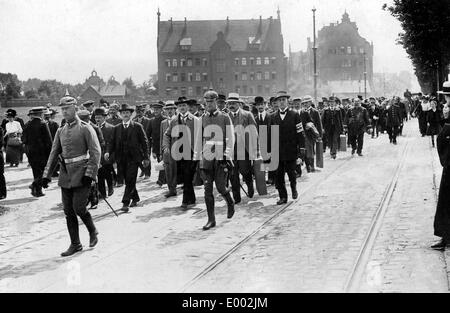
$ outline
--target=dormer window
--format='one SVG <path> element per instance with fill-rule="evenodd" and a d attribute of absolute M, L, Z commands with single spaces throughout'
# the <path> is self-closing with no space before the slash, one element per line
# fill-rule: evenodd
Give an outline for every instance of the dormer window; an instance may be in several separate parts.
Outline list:
<path fill-rule="evenodd" d="M 261 41 L 258 37 L 258 39 L 255 37 L 249 37 L 248 40 L 249 48 L 257 49 L 259 48 L 261 44 Z"/>
<path fill-rule="evenodd" d="M 180 40 L 180 44 L 181 50 L 190 50 L 190 49 L 192 45 L 192 39 L 190 38 L 184 38 Z"/>

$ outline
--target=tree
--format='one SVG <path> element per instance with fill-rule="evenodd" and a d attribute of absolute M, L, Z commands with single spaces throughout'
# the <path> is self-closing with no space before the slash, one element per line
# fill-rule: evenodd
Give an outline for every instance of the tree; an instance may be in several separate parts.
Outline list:
<path fill-rule="evenodd" d="M 399 35 L 398 43 L 402 44 L 412 61 L 415 71 L 417 77 L 424 93 L 431 93 L 437 91 L 437 85 L 441 86 L 448 72 L 447 66 L 450 64 L 450 0 L 394 0 L 391 6 L 384 4 L 383 9 L 389 11 L 393 16 L 399 20 L 404 32 Z M 439 83 L 436 75 L 439 74 Z"/>
<path fill-rule="evenodd" d="M 137 88 L 134 82 L 131 77 L 127 78 L 122 82 L 122 85 L 126 86 L 132 96 L 135 96 L 137 93 Z"/>
<path fill-rule="evenodd" d="M 20 82 L 17 77 L 17 75 L 9 73 L 0 73 L 0 96 L 2 97 L 6 97 L 7 99 L 18 98 L 20 97 L 20 93 L 21 89 Z"/>
<path fill-rule="evenodd" d="M 25 91 L 24 96 L 28 99 L 34 99 L 38 98 L 38 93 L 35 89 L 32 89 Z"/>

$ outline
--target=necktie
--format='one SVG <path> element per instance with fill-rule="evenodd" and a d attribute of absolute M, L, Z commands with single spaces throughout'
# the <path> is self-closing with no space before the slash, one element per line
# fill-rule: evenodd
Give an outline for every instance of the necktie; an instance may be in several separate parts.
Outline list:
<path fill-rule="evenodd" d="M 260 121 L 263 121 L 262 113 L 261 112 L 259 117 Z"/>

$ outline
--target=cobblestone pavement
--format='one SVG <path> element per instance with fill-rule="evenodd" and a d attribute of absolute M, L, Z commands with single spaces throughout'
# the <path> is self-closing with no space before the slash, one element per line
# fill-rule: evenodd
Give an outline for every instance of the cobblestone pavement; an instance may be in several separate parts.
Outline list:
<path fill-rule="evenodd" d="M 80 234 L 86 250 L 70 258 L 60 258 L 59 253 L 67 248 L 68 241 L 58 188 L 53 183 L 44 198 L 35 199 L 29 196 L 31 170 L 23 165 L 17 169 L 7 169 L 8 199 L 0 202 L 0 291 L 81 292 L 182 292 L 307 292 L 318 291 L 337 292 L 342 291 L 366 235 L 373 216 L 400 160 L 404 145 L 409 142 L 408 155 L 368 264 L 369 270 L 359 287 L 359 291 L 447 291 L 444 254 L 428 249 L 429 244 L 435 239 L 432 234 L 432 221 L 435 203 L 433 184 L 432 153 L 426 139 L 417 137 L 417 120 L 406 126 L 407 137 L 401 137 L 398 146 L 389 145 L 385 135 L 373 140 L 366 136 L 364 157 L 351 157 L 349 152 L 341 152 L 336 161 L 326 157 L 324 169 L 317 173 L 304 175 L 299 182 L 300 199 L 285 208 L 274 205 L 277 195 L 273 187 L 269 187 L 269 195 L 245 200 L 237 207 L 235 217 L 226 220 L 226 206 L 221 197 L 217 197 L 217 227 L 207 232 L 200 230 L 206 219 L 202 187 L 196 189 L 198 204 L 193 210 L 180 209 L 181 196 L 167 200 L 161 195 L 165 190 L 155 186 L 153 172 L 151 181 L 139 181 L 138 186 L 142 201 L 138 207 L 116 218 L 103 202 L 93 213 L 100 233 L 100 242 L 95 249 L 87 248 L 88 235 L 83 225 Z M 120 199 L 123 189 L 119 189 L 109 200 L 115 208 L 120 208 Z"/>

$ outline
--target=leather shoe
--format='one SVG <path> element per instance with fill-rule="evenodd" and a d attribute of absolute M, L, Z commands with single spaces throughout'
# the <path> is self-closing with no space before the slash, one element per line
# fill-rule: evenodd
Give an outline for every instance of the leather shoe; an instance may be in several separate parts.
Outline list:
<path fill-rule="evenodd" d="M 112 188 L 108 190 L 108 197 L 112 196 L 114 193 L 114 189 Z"/>
<path fill-rule="evenodd" d="M 440 251 L 444 251 L 446 246 L 447 246 L 446 242 L 443 240 L 441 240 L 441 241 L 431 246 L 432 249 Z"/>
<path fill-rule="evenodd" d="M 292 197 L 293 199 L 297 199 L 298 197 L 298 193 L 296 189 L 293 189 L 292 192 Z"/>
<path fill-rule="evenodd" d="M 98 232 L 97 229 L 94 233 L 90 234 L 90 240 L 89 247 L 93 247 L 98 243 L 98 239 L 97 234 L 98 236 Z"/>
<path fill-rule="evenodd" d="M 60 255 L 63 257 L 67 257 L 72 255 L 80 251 L 82 251 L 83 248 L 81 244 L 76 245 L 72 245 L 72 243 L 67 250 Z"/>
<path fill-rule="evenodd" d="M 169 192 L 164 195 L 166 198 L 177 196 L 177 193 L 175 192 Z"/>
<path fill-rule="evenodd" d="M 208 222 L 204 227 L 203 225 L 203 230 L 209 230 L 209 229 L 214 227 L 216 226 L 216 222 L 214 221 L 208 221 Z"/>
<path fill-rule="evenodd" d="M 123 205 L 123 206 L 120 210 L 124 212 L 124 213 L 128 213 L 129 212 L 129 208 L 128 205 Z"/>
<path fill-rule="evenodd" d="M 249 198 L 253 198 L 254 194 L 254 190 L 253 183 L 249 185 L 248 186 L 248 196 Z"/>
<path fill-rule="evenodd" d="M 284 199 L 279 199 L 281 200 L 277 201 L 277 205 L 287 204 L 285 203 L 287 203 L 287 199 L 283 198 Z"/>
<path fill-rule="evenodd" d="M 358 153 L 358 156 L 362 157 L 364 155 L 362 153 Z"/>
<path fill-rule="evenodd" d="M 136 207 L 139 201 L 133 200 L 130 205 L 129 207 L 131 208 L 132 207 Z"/>

